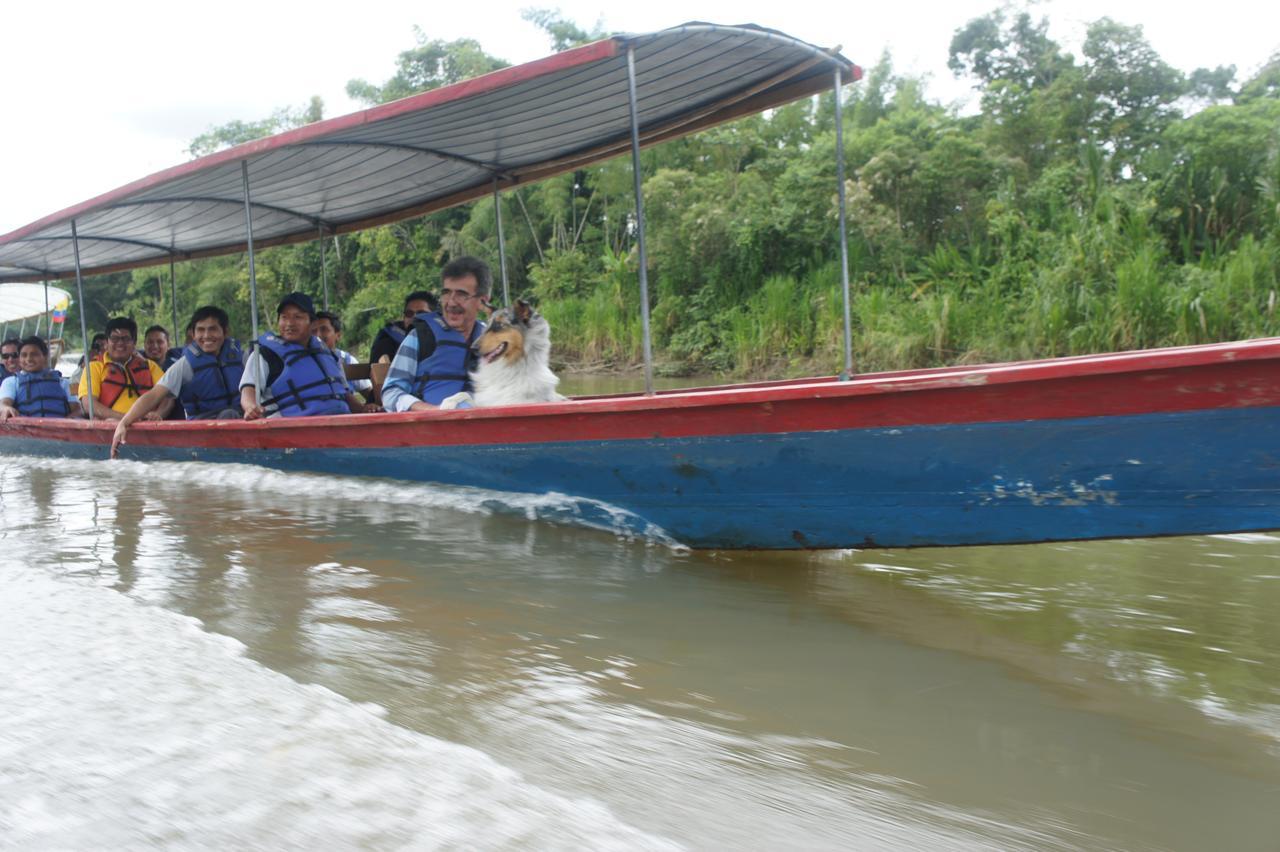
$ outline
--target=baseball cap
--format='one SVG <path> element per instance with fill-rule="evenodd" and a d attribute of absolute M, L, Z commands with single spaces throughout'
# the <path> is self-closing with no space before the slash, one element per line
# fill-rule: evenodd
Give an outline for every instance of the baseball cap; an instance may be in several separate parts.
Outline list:
<path fill-rule="evenodd" d="M 281 300 L 277 308 L 277 317 L 287 305 L 292 305 L 308 314 L 313 321 L 316 315 L 313 301 L 310 296 L 304 293 L 295 291 L 288 294 Z"/>

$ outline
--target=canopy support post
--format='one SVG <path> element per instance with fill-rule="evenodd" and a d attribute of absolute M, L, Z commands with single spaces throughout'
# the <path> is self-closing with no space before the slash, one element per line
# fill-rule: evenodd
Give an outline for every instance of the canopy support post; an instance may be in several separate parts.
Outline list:
<path fill-rule="evenodd" d="M 627 54 L 629 108 L 631 120 L 631 140 L 637 224 L 637 236 L 641 306 L 645 389 L 646 396 L 654 396 L 652 354 L 647 273 L 647 258 L 645 238 L 645 222 L 642 189 L 642 182 L 635 60 L 633 46 L 628 45 Z"/>
<path fill-rule="evenodd" d="M 179 333 L 179 316 L 176 291 L 175 259 L 173 254 L 170 254 L 170 260 L 169 267 L 170 273 L 171 295 L 173 326 L 173 336 L 172 341 L 177 341 Z M 186 341 L 184 336 L 182 347 L 185 347 Z"/>
<path fill-rule="evenodd" d="M 841 274 L 843 299 L 844 347 L 844 368 L 840 376 L 840 381 L 848 381 L 853 374 L 850 281 L 849 272 L 845 179 L 845 163 L 842 133 L 842 69 L 837 65 L 834 72 L 834 82 L 836 146 L 837 189 L 839 213 L 839 232 L 841 252 Z"/>
<path fill-rule="evenodd" d="M 87 324 L 85 303 L 83 295 L 82 275 L 76 221 L 72 218 L 71 225 L 72 241 L 81 329 L 82 331 L 83 363 L 82 375 L 91 403 L 87 406 L 90 423 L 94 421 L 94 408 L 93 401 L 90 350 L 90 342 L 87 332 Z"/>
<path fill-rule="evenodd" d="M 329 297 L 329 288 L 327 276 L 327 261 L 323 228 L 323 224 L 318 224 L 317 227 L 320 250 L 324 310 L 327 312 L 330 308 Z"/>
<path fill-rule="evenodd" d="M 51 322 L 49 306 L 48 287 L 48 282 L 46 278 L 43 283 L 45 311 L 44 315 L 46 322 L 46 327 L 45 334 L 47 338 L 50 335 L 51 329 Z M 36 334 L 39 335 L 39 323 L 37 320 Z"/>
<path fill-rule="evenodd" d="M 496 175 L 493 180 L 493 193 L 497 235 L 498 239 L 499 259 L 503 289 L 504 305 L 510 308 L 511 304 L 505 250 L 505 245 L 500 200 L 498 179 Z"/>
<path fill-rule="evenodd" d="M 25 328 L 26 318 L 24 317 L 20 325 L 19 338 L 25 337 Z"/>
<path fill-rule="evenodd" d="M 252 211 L 250 195 L 248 166 L 247 161 L 242 161 L 242 181 L 245 210 L 251 301 L 251 317 L 253 336 L 255 340 L 259 337 L 258 302 L 256 283 L 256 272 L 253 242 Z"/>

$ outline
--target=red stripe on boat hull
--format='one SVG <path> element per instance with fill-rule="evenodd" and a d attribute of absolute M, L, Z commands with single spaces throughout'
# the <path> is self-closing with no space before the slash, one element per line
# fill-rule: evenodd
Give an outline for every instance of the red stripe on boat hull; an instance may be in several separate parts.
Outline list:
<path fill-rule="evenodd" d="M 1280 339 L 989 366 L 867 375 L 845 383 L 823 380 L 666 393 L 657 397 L 628 396 L 466 411 L 326 417 L 253 422 L 207 422 L 136 424 L 129 433 L 131 444 L 161 446 L 208 446 L 244 449 L 433 446 L 710 436 L 821 431 L 834 429 L 976 423 L 1122 415 L 1280 405 Z M 0 437 L 7 433 L 93 444 L 109 444 L 114 423 L 19 419 L 0 426 Z"/>

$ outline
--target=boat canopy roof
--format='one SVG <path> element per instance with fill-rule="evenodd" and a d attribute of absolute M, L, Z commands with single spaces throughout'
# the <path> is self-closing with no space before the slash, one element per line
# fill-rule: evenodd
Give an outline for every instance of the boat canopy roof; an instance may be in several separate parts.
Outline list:
<path fill-rule="evenodd" d="M 69 305 L 70 295 L 67 291 L 57 287 L 49 286 L 46 294 L 45 288 L 40 284 L 20 283 L 0 284 L 0 323 L 12 323 L 41 316 L 60 307 L 64 309 Z"/>
<path fill-rule="evenodd" d="M 0 236 L 0 281 L 40 281 L 74 276 L 72 227 L 75 222 L 83 273 L 91 274 L 242 251 L 247 247 L 242 169 L 248 168 L 255 249 L 358 230 L 466 202 L 504 188 L 576 169 L 627 152 L 631 140 L 627 51 L 633 48 L 642 145 L 673 138 L 832 88 L 836 68 L 847 83 L 861 76 L 860 69 L 839 54 L 754 25 L 728 26 L 693 23 L 649 34 L 617 36 L 397 101 L 247 143 L 164 170 Z"/>

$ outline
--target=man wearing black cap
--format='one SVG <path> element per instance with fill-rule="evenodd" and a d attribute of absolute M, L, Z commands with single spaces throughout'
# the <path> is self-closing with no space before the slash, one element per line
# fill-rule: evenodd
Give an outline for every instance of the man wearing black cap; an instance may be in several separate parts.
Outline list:
<path fill-rule="evenodd" d="M 316 313 L 312 299 L 304 293 L 292 292 L 282 299 L 277 310 L 277 330 L 260 336 L 246 362 L 240 386 L 242 407 L 246 421 L 275 416 L 295 417 L 380 411 L 379 406 L 363 404 L 353 395 L 340 367 L 330 351 L 310 331 Z"/>

